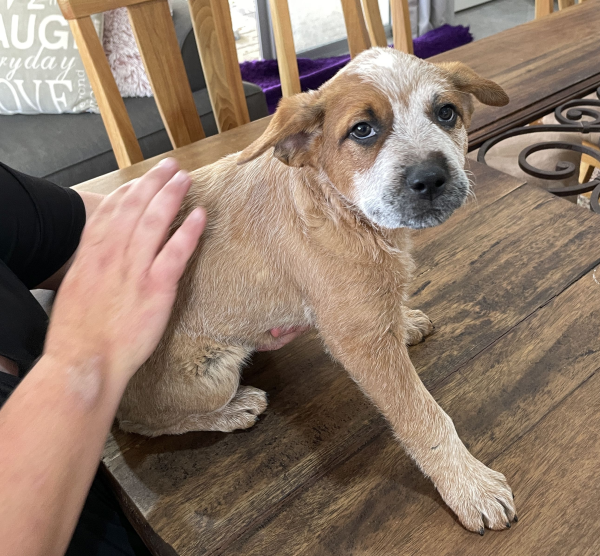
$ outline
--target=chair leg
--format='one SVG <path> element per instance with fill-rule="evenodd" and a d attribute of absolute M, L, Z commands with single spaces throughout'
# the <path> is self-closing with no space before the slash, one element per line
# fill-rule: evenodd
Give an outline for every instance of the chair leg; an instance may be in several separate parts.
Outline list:
<path fill-rule="evenodd" d="M 582 161 L 580 166 L 580 170 L 579 179 L 580 183 L 584 183 L 590 181 L 592 174 L 595 169 L 595 166 L 591 164 L 582 157 Z"/>
<path fill-rule="evenodd" d="M 591 180 L 592 175 L 594 171 L 600 164 L 596 159 L 586 154 L 582 154 L 580 169 L 579 179 L 580 183 L 585 183 Z M 597 145 L 583 140 L 583 146 L 599 150 Z M 591 192 L 583 194 L 583 195 L 589 198 L 591 197 Z"/>

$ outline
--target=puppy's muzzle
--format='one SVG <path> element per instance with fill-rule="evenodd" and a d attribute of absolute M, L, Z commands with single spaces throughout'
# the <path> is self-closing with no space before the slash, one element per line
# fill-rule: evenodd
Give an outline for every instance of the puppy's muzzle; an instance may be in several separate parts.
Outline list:
<path fill-rule="evenodd" d="M 427 160 L 407 168 L 405 174 L 406 184 L 412 194 L 420 199 L 427 199 L 432 201 L 443 193 L 450 178 L 446 167 L 434 161 Z"/>

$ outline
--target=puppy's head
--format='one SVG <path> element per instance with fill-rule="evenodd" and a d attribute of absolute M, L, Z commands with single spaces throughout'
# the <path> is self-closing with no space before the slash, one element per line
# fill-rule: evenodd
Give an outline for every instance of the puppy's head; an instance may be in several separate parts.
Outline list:
<path fill-rule="evenodd" d="M 467 149 L 467 129 L 473 109 L 472 95 L 486 105 L 503 106 L 509 100 L 500 86 L 479 76 L 462 63 L 433 64 L 389 48 L 375 48 L 362 53 L 334 78 L 318 90 L 283 99 L 273 119 L 264 134 L 240 154 L 239 164 L 256 158 L 274 146 L 273 155 L 285 164 L 298 167 L 307 165 L 324 172 L 337 192 L 374 223 L 385 228 L 409 227 L 421 228 L 441 224 L 464 202 L 470 186 L 463 168 Z"/>

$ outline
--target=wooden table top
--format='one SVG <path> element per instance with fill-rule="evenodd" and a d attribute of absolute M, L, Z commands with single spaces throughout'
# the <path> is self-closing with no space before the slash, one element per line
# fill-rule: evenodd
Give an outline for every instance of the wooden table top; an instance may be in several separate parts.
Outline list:
<path fill-rule="evenodd" d="M 112 430 L 102 460 L 128 514 L 155 555 L 223 554 L 229 556 L 451 554 L 600 554 L 599 503 L 595 488 L 600 449 L 600 419 L 598 327 L 600 316 L 600 253 L 597 249 L 600 225 L 598 216 L 477 163 L 472 163 L 478 201 L 462 208 L 443 226 L 413 234 L 417 267 L 410 305 L 425 311 L 435 323 L 437 332 L 409 353 L 424 382 L 455 423 L 460 435 L 475 456 L 506 475 L 515 493 L 520 520 L 509 532 L 487 532 L 483 538 L 464 531 L 432 487 L 405 455 L 382 418 L 340 367 L 330 360 L 313 334 L 302 337 L 278 352 L 257 354 L 244 374 L 244 382 L 269 392 L 269 410 L 253 428 L 231 434 L 203 433 L 149 439 Z M 479 142 L 492 129 L 534 118 L 574 92 L 600 80 L 599 70 L 586 57 L 599 47 L 591 38 L 600 21 L 600 3 L 593 1 L 458 49 L 437 59 L 460 59 L 507 88 L 513 109 L 483 109 L 474 120 L 473 137 Z M 169 153 L 190 171 L 246 146 L 266 128 L 268 118 Z M 161 156 L 77 186 L 105 194 L 151 167 Z"/>
<path fill-rule="evenodd" d="M 477 148 L 486 140 L 510 128 L 529 123 L 551 111 L 554 107 L 572 98 L 578 98 L 590 92 L 600 85 L 600 44 L 597 31 L 600 27 L 600 1 L 588 0 L 583 4 L 571 6 L 541 19 L 535 20 L 433 57 L 429 61 L 462 61 L 482 75 L 499 83 L 506 90 L 511 102 L 505 107 L 489 107 L 476 103 L 476 109 L 469 133 L 470 149 Z"/>
<path fill-rule="evenodd" d="M 600 217 L 485 166 L 473 163 L 477 201 L 464 206 L 444 225 L 414 234 L 417 269 L 409 306 L 424 310 L 436 325 L 435 333 L 409 352 L 425 384 L 454 421 L 459 434 L 476 458 L 505 474 L 514 491 L 520 520 L 508 532 L 489 532 L 482 538 L 461 528 L 429 482 L 403 452 L 381 416 L 340 367 L 330 360 L 313 334 L 301 338 L 277 352 L 257 354 L 244 373 L 244 382 L 267 391 L 270 404 L 265 414 L 253 428 L 231 434 L 198 433 L 150 439 L 113 430 L 102 459 L 137 528 L 157 555 L 223 554 L 228 556 L 450 554 L 486 555 L 573 554 L 600 554 L 599 500 L 595 489 L 600 458 L 600 351 L 597 344 L 600 315 L 600 250 Z"/>

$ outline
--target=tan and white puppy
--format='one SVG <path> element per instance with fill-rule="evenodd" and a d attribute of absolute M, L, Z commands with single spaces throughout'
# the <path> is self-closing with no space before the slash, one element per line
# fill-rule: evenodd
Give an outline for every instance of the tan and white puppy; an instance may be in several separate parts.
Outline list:
<path fill-rule="evenodd" d="M 505 529 L 516 516 L 512 493 L 504 477 L 476 460 L 461 442 L 450 419 L 423 386 L 409 358 L 406 345 L 420 341 L 433 327 L 426 316 L 405 306 L 412 265 L 408 245 L 408 230 L 443 223 L 464 201 L 470 189 L 464 170 L 467 130 L 473 108 L 471 95 L 489 105 L 505 105 L 509 99 L 501 88 L 459 63 L 436 65 L 388 48 L 365 51 L 319 90 L 284 99 L 264 134 L 244 151 L 195 172 L 192 186 L 175 226 L 198 204 L 207 207 L 208 226 L 183 278 L 170 324 L 155 353 L 130 381 L 118 413 L 121 429 L 146 435 L 177 434 L 198 430 L 225 431 L 251 427 L 267 405 L 265 392 L 239 384 L 241 368 L 256 347 L 273 341 L 268 331 L 275 327 L 314 325 L 329 350 L 387 418 L 397 437 L 468 530 L 484 533 L 484 528 Z"/>

